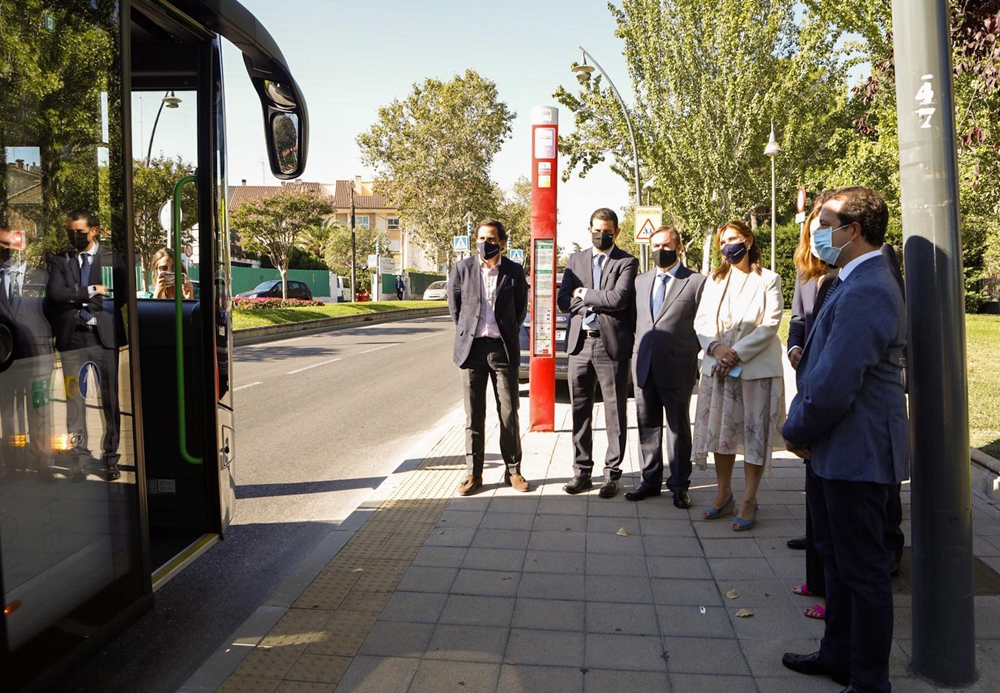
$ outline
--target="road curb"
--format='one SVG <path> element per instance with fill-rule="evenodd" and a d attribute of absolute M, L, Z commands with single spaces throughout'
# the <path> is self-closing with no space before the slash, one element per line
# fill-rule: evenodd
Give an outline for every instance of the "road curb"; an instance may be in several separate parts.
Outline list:
<path fill-rule="evenodd" d="M 390 498 L 403 481 L 403 475 L 417 468 L 428 454 L 457 426 L 464 425 L 464 405 L 459 405 L 446 414 L 438 425 L 429 431 L 404 455 L 404 459 L 362 503 L 340 523 L 336 524 L 308 555 L 300 561 L 295 570 L 278 585 L 264 601 L 187 680 L 176 693 L 211 693 L 218 689 L 284 615 L 321 572 L 385 501 Z"/>
<path fill-rule="evenodd" d="M 233 343 L 235 347 L 274 341 L 292 335 L 302 336 L 321 333 L 354 326 L 384 323 L 423 317 L 434 317 L 448 315 L 447 306 L 392 310 L 375 313 L 325 318 L 272 325 L 238 329 L 233 331 Z"/>

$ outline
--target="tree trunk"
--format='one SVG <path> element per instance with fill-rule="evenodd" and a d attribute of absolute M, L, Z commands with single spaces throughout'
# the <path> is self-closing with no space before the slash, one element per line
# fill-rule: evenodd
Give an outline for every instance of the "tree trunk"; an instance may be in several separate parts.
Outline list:
<path fill-rule="evenodd" d="M 703 252 L 701 274 L 708 275 L 711 268 L 711 245 L 715 235 L 713 226 L 707 226 L 705 232 L 705 237 L 703 247 Z"/>
<path fill-rule="evenodd" d="M 287 285 L 287 265 L 283 265 L 280 269 L 280 273 L 282 282 L 282 293 L 283 299 L 287 300 L 288 296 Z"/>

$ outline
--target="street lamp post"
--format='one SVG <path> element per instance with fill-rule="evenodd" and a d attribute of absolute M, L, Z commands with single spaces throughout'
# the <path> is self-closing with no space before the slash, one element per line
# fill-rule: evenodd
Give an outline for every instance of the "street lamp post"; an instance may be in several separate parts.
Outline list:
<path fill-rule="evenodd" d="M 772 183 L 771 190 L 771 247 L 770 270 L 775 271 L 776 243 L 776 183 L 775 160 L 777 156 L 781 151 L 780 147 L 775 137 L 773 118 L 772 120 L 769 140 L 764 152 L 771 160 Z"/>
<path fill-rule="evenodd" d="M 355 204 L 355 185 L 353 179 L 351 182 L 351 210 L 350 217 L 351 239 L 351 292 L 352 290 L 351 302 L 357 301 L 356 282 L 356 234 L 355 229 L 356 225 Z"/>
<path fill-rule="evenodd" d="M 634 161 L 635 211 L 637 215 L 641 202 L 640 163 L 632 122 L 627 108 L 618 90 L 609 76 L 592 55 L 581 46 L 579 46 L 584 58 L 582 64 L 574 66 L 573 70 L 581 84 L 588 82 L 595 68 L 599 70 L 610 86 L 622 109 L 628 130 Z M 647 244 L 641 244 L 640 259 L 643 271 L 647 270 Z M 593 65 L 586 63 L 589 57 Z"/>
<path fill-rule="evenodd" d="M 176 97 L 174 91 L 167 91 L 162 98 L 161 102 L 152 130 L 146 160 L 146 165 L 149 165 L 151 158 L 151 153 L 155 136 L 156 129 L 164 106 L 171 109 L 177 109 L 182 101 L 179 97 Z"/>

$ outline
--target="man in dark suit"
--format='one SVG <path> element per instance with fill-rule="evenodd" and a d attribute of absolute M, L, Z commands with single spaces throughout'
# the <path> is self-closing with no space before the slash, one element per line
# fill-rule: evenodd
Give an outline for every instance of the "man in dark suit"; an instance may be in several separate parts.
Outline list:
<path fill-rule="evenodd" d="M 796 372 L 798 391 L 781 432 L 790 450 L 810 460 L 811 473 L 807 476 L 807 495 L 816 546 L 824 563 L 827 606 L 825 633 L 819 651 L 804 655 L 785 653 L 783 665 L 800 673 L 826 675 L 856 691 L 890 691 L 888 662 L 892 643 L 893 615 L 889 554 L 886 547 L 887 501 L 892 488 L 908 477 L 909 429 L 899 360 L 906 346 L 906 318 L 900 288 L 880 254 L 888 219 L 887 205 L 877 193 L 864 187 L 838 189 L 824 206 L 820 216 L 823 246 L 818 248 L 821 259 L 842 268 L 817 315 Z"/>
<path fill-rule="evenodd" d="M 450 314 L 456 325 L 456 333 L 453 360 L 462 370 L 466 416 L 466 443 L 467 473 L 457 492 L 463 496 L 472 494 L 482 486 L 485 440 L 486 392 L 487 382 L 492 381 L 500 423 L 500 447 L 505 466 L 504 482 L 525 493 L 531 489 L 520 471 L 521 453 L 518 412 L 519 402 L 518 370 L 520 361 L 519 328 L 526 315 L 528 286 L 521 265 L 501 256 L 507 240 L 507 233 L 502 223 L 494 219 L 484 219 L 477 227 L 477 255 L 456 263 L 450 275 L 447 288 Z"/>
<path fill-rule="evenodd" d="M 633 350 L 635 326 L 635 279 L 638 267 L 638 259 L 613 245 L 619 233 L 617 214 L 603 207 L 592 214 L 590 224 L 593 247 L 573 254 L 567 262 L 557 299 L 559 309 L 571 315 L 567 341 L 568 371 L 573 421 L 574 479 L 563 488 L 567 493 L 576 494 L 592 488 L 593 409 L 596 383 L 600 385 L 604 403 L 608 445 L 600 497 L 608 498 L 616 496 L 627 439 L 626 409 L 629 361 Z"/>
<path fill-rule="evenodd" d="M 67 233 L 72 249 L 54 257 L 50 266 L 47 293 L 56 349 L 60 352 L 64 377 L 67 384 L 67 429 L 78 441 L 73 451 L 75 469 L 71 480 L 84 481 L 90 454 L 86 421 L 85 392 L 98 387 L 105 429 L 102 442 L 102 458 L 109 480 L 118 479 L 120 412 L 118 393 L 118 348 L 126 343 L 123 319 L 111 292 L 116 287 L 120 293 L 125 287 L 124 266 L 119 256 L 101 242 L 99 223 L 93 214 L 82 210 L 72 212 L 67 219 Z M 103 277 L 107 268 L 111 269 L 112 287 L 106 286 Z"/>
<path fill-rule="evenodd" d="M 633 491 L 626 493 L 626 499 L 636 501 L 661 494 L 664 470 L 662 441 L 664 410 L 666 414 L 666 433 L 670 472 L 666 485 L 672 492 L 674 505 L 682 510 L 691 506 L 688 492 L 691 472 L 691 430 L 689 418 L 689 406 L 698 371 L 697 356 L 701 348 L 693 326 L 706 276 L 691 271 L 679 261 L 680 237 L 676 229 L 664 225 L 650 237 L 651 258 L 655 267 L 639 276 L 636 281 L 636 323 L 635 346 L 632 359 L 641 456 L 643 465 L 641 484 Z"/>

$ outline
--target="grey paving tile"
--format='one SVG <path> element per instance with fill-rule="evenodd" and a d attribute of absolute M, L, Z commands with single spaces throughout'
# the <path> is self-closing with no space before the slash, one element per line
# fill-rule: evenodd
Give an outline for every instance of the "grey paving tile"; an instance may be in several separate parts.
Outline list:
<path fill-rule="evenodd" d="M 447 624 L 509 627 L 514 611 L 515 601 L 514 597 L 477 596 L 453 594 L 449 598 L 440 616 L 440 623 Z"/>
<path fill-rule="evenodd" d="M 587 531 L 588 519 L 585 515 L 547 515 L 539 514 L 534 517 L 534 521 L 532 527 L 533 531 L 581 532 Z"/>
<path fill-rule="evenodd" d="M 649 578 L 643 577 L 613 576 L 603 576 L 587 575 L 586 580 L 586 595 L 588 601 L 615 601 L 619 603 L 641 604 L 650 605 L 654 602 L 651 583 Z"/>
<path fill-rule="evenodd" d="M 722 601 L 716 583 L 710 580 L 661 579 L 651 579 L 655 604 L 707 606 L 722 606 Z"/>
<path fill-rule="evenodd" d="M 569 532 L 542 531 L 538 532 L 532 532 L 528 547 L 531 551 L 546 552 L 583 552 L 587 550 L 587 534 L 582 532 Z"/>
<path fill-rule="evenodd" d="M 505 497 L 495 497 L 489 506 L 488 513 L 528 513 L 535 514 L 538 510 L 540 498 L 536 496 L 534 497 L 515 497 L 511 498 Z"/>
<path fill-rule="evenodd" d="M 637 513 L 640 518 L 674 520 L 688 520 L 688 513 L 681 509 L 675 508 L 672 504 L 672 499 L 669 492 L 661 493 L 660 499 L 648 499 L 645 501 L 636 503 L 637 507 Z M 692 495 L 693 499 L 697 496 Z"/>
<path fill-rule="evenodd" d="M 804 680 L 814 677 L 807 677 L 790 670 L 783 666 L 781 662 L 782 656 L 786 653 L 808 654 L 819 650 L 819 642 L 815 639 L 808 637 L 804 638 L 751 638 L 740 641 L 740 645 L 751 671 L 755 677 L 775 677 L 787 679 Z"/>
<path fill-rule="evenodd" d="M 462 567 L 468 569 L 481 570 L 520 571 L 524 563 L 526 551 L 521 549 L 503 549 L 469 548 L 466 554 Z"/>
<path fill-rule="evenodd" d="M 696 536 L 691 522 L 686 519 L 674 519 L 650 518 L 640 517 L 640 533 L 646 536 L 659 536 L 671 538 L 692 538 Z"/>
<path fill-rule="evenodd" d="M 630 554 L 639 555 L 643 554 L 643 536 L 618 536 L 614 533 L 596 534 L 588 531 L 586 549 L 588 553 Z"/>
<path fill-rule="evenodd" d="M 806 573 L 805 562 L 805 555 L 800 556 L 774 557 L 767 559 L 770 564 L 772 569 L 779 579 L 796 581 L 797 580 L 804 582 Z"/>
<path fill-rule="evenodd" d="M 722 607 L 712 606 L 705 607 L 705 614 L 700 613 L 700 606 L 690 605 L 683 606 L 667 605 L 657 605 L 660 633 L 665 636 L 700 638 L 710 637 L 715 638 L 735 638 L 735 632 L 726 609 Z"/>
<path fill-rule="evenodd" d="M 396 591 L 391 597 L 379 616 L 379 620 L 386 621 L 399 621 L 423 623 L 436 623 L 438 620 L 448 598 L 448 594 L 440 594 L 413 592 L 400 592 Z"/>
<path fill-rule="evenodd" d="M 617 669 L 629 671 L 666 671 L 661 639 L 653 636 L 588 633 L 586 641 L 586 666 L 590 669 Z"/>
<path fill-rule="evenodd" d="M 588 506 L 587 513 L 589 517 L 638 517 L 637 510 L 637 503 L 624 500 L 622 492 L 618 497 L 611 499 L 600 499 L 596 497 L 590 499 Z"/>
<path fill-rule="evenodd" d="M 754 607 L 747 609 L 754 613 L 752 617 L 742 618 L 735 616 L 739 608 L 729 605 L 728 609 L 738 638 L 775 639 L 809 638 L 812 634 L 806 622 L 807 620 L 796 607 L 783 606 L 777 607 Z"/>
<path fill-rule="evenodd" d="M 699 542 L 696 538 L 682 537 L 674 538 L 670 537 L 648 536 L 642 536 L 644 552 L 648 556 L 685 557 L 703 557 L 703 552 Z"/>
<path fill-rule="evenodd" d="M 412 564 L 416 566 L 445 567 L 457 568 L 461 566 L 466 554 L 466 547 L 423 546 L 417 554 Z"/>
<path fill-rule="evenodd" d="M 748 676 L 720 676 L 693 674 L 670 674 L 670 681 L 673 690 L 685 693 L 756 693 L 758 689 L 752 677 Z M 785 688 L 783 693 L 789 693 L 789 689 Z"/>
<path fill-rule="evenodd" d="M 530 533 L 526 531 L 481 528 L 477 532 L 469 545 L 475 548 L 526 549 L 530 538 Z"/>
<path fill-rule="evenodd" d="M 585 624 L 585 604 L 581 601 L 552 600 L 519 598 L 516 604 L 511 627 L 538 630 L 583 631 Z"/>
<path fill-rule="evenodd" d="M 750 671 L 741 651 L 738 641 L 729 639 L 703 638 L 663 637 L 663 647 L 667 655 L 667 667 L 671 674 L 689 673 L 694 674 L 729 675 L 741 676 L 749 675 Z"/>
<path fill-rule="evenodd" d="M 606 576 L 648 577 L 648 571 L 645 557 L 637 554 L 613 554 L 587 553 L 586 558 L 586 575 Z"/>
<path fill-rule="evenodd" d="M 534 515 L 529 513 L 497 512 L 488 512 L 482 520 L 481 528 L 515 530 L 520 531 L 530 531 L 534 520 Z"/>
<path fill-rule="evenodd" d="M 773 580 L 778 578 L 768 561 L 763 558 L 742 558 L 738 559 L 726 558 L 708 558 L 709 565 L 715 579 L 721 582 L 731 582 L 735 580 Z M 802 574 L 804 578 L 804 569 Z"/>
<path fill-rule="evenodd" d="M 666 691 L 670 691 L 670 684 L 666 672 L 638 671 L 630 671 L 590 669 L 584 678 L 584 689 L 586 693 L 648 693 Z M 684 689 L 674 689 L 684 693 Z"/>
<path fill-rule="evenodd" d="M 632 535 L 641 535 L 640 524 L 638 517 L 590 517 L 588 521 L 587 532 L 594 534 L 616 534 L 619 530 L 623 528 Z"/>
<path fill-rule="evenodd" d="M 458 572 L 456 568 L 451 568 L 416 566 L 411 566 L 404 574 L 397 587 L 397 591 L 430 592 L 447 593 Z"/>
<path fill-rule="evenodd" d="M 446 661 L 434 661 L 426 660 L 421 663 L 407 693 L 492 693 L 496 688 L 500 673 L 500 665 L 494 664 Z"/>
<path fill-rule="evenodd" d="M 682 557 L 648 556 L 646 562 L 650 577 L 659 578 L 706 579 L 713 579 L 710 569 L 706 560 L 700 557 Z"/>
<path fill-rule="evenodd" d="M 523 572 L 530 572 L 561 573 L 565 574 L 574 573 L 583 573 L 585 569 L 585 561 L 587 554 L 582 553 L 537 551 L 529 550 L 523 566 Z M 582 537 L 582 533 L 577 533 Z"/>
<path fill-rule="evenodd" d="M 732 607 L 777 607 L 798 606 L 801 599 L 802 609 L 818 602 L 816 597 L 807 598 L 797 597 L 791 592 L 791 587 L 784 582 L 776 580 L 733 580 L 733 581 L 719 581 L 719 589 L 725 595 L 731 588 L 738 595 L 736 599 L 726 598 L 726 605 Z"/>
<path fill-rule="evenodd" d="M 547 630 L 531 630 L 515 628 L 511 630 L 504 661 L 520 664 L 555 666 L 582 666 L 584 661 L 584 651 L 585 635 L 581 632 L 570 632 Z"/>
<path fill-rule="evenodd" d="M 435 630 L 425 655 L 425 659 L 442 659 L 456 661 L 468 661 L 498 663 L 502 660 L 508 637 L 508 628 L 439 624 Z"/>
<path fill-rule="evenodd" d="M 409 623 L 386 621 L 378 621 L 372 628 L 359 650 L 359 654 L 393 657 L 419 657 L 423 656 L 435 628 L 434 624 L 418 623 Z"/>
<path fill-rule="evenodd" d="M 481 493 L 474 496 L 453 498 L 449 503 L 446 510 L 472 511 L 477 512 L 485 512 L 489 506 L 492 498 L 489 494 Z"/>
<path fill-rule="evenodd" d="M 504 664 L 501 669 L 500 678 L 496 693 L 537 693 L 541 692 L 562 693 L 582 693 L 584 685 L 584 675 L 579 668 L 572 668 L 524 665 L 520 664 L 512 665 Z"/>
<path fill-rule="evenodd" d="M 649 602 L 642 604 L 631 604 L 588 601 L 586 605 L 586 626 L 588 633 L 619 633 L 629 635 L 660 635 L 656 611 L 650 606 Z"/>
<path fill-rule="evenodd" d="M 447 546 L 468 547 L 472 541 L 476 531 L 474 528 L 464 528 L 440 527 L 433 530 L 425 542 L 425 546 Z"/>
<path fill-rule="evenodd" d="M 420 659 L 396 658 L 376 656 L 359 656 L 355 657 L 337 686 L 338 690 L 356 693 L 406 693 L 420 663 Z"/>
<path fill-rule="evenodd" d="M 437 528 L 478 528 L 484 516 L 484 512 L 472 511 L 446 510 L 441 516 L 436 525 Z"/>
<path fill-rule="evenodd" d="M 582 574 L 523 573 L 517 593 L 518 598 L 541 599 L 555 599 L 576 600 L 585 599 L 585 580 Z"/>
<path fill-rule="evenodd" d="M 521 577 L 520 573 L 507 571 L 486 571 L 467 569 L 461 569 L 451 587 L 451 593 L 471 595 L 512 597 L 516 595 Z"/>
<path fill-rule="evenodd" d="M 735 539 L 703 539 L 701 542 L 706 558 L 751 558 L 764 557 L 755 540 L 751 537 Z"/>
<path fill-rule="evenodd" d="M 559 496 L 547 498 L 543 496 L 540 500 L 538 508 L 538 514 L 579 515 L 587 516 L 588 502 L 587 497 L 579 497 Z"/>

